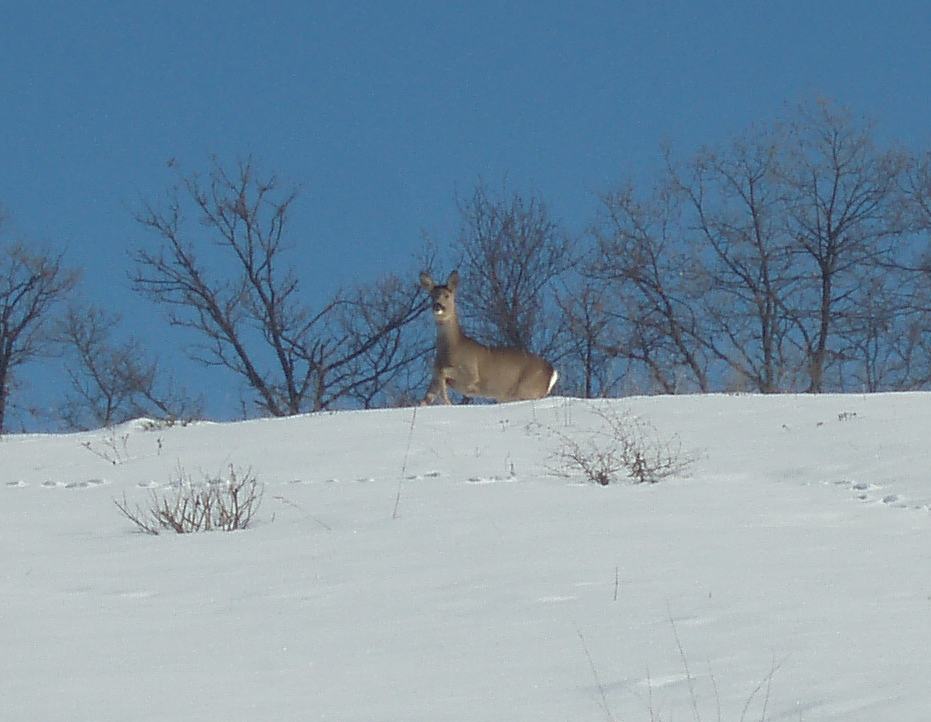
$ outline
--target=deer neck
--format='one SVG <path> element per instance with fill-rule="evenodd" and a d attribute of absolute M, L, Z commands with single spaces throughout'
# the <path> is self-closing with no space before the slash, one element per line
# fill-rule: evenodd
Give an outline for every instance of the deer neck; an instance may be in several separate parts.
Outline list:
<path fill-rule="evenodd" d="M 461 342 L 464 336 L 456 316 L 452 316 L 445 321 L 436 323 L 437 337 L 437 345 L 439 350 L 446 350 L 454 347 Z"/>

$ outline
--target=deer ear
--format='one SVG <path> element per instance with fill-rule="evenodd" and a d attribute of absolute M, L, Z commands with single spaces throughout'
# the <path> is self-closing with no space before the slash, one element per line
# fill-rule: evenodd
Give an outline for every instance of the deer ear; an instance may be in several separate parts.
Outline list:
<path fill-rule="evenodd" d="M 454 270 L 450 275 L 445 285 L 452 291 L 456 291 L 455 290 L 458 285 L 459 281 L 459 275 L 458 270 Z"/>
<path fill-rule="evenodd" d="M 434 288 L 435 284 L 430 275 L 425 272 L 421 272 L 420 277 L 420 284 L 426 291 L 430 292 Z"/>

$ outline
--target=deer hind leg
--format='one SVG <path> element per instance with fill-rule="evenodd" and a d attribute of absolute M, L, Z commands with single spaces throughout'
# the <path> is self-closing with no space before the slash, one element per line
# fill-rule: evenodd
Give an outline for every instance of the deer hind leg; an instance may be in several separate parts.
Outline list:
<path fill-rule="evenodd" d="M 558 372 L 553 368 L 547 375 L 544 371 L 536 372 L 529 377 L 519 379 L 510 392 L 510 400 L 521 400 L 538 399 L 546 397 L 551 392 L 557 381 L 559 376 Z"/>

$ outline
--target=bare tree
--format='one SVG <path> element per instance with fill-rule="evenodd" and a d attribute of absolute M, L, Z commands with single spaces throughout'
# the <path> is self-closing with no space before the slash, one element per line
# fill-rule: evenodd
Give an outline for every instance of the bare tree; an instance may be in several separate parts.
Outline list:
<path fill-rule="evenodd" d="M 569 239 L 551 215 L 545 203 L 537 197 L 526 198 L 518 193 L 503 193 L 501 197 L 492 197 L 484 184 L 479 183 L 470 198 L 459 204 L 462 223 L 457 245 L 463 259 L 460 270 L 463 276 L 461 300 L 470 331 L 481 343 L 529 349 L 557 359 L 560 342 L 560 325 L 550 316 L 555 309 L 554 299 L 558 281 L 574 264 L 574 254 Z"/>
<path fill-rule="evenodd" d="M 4 432 L 7 404 L 16 368 L 47 351 L 49 339 L 47 332 L 52 310 L 73 290 L 78 278 L 77 272 L 64 267 L 61 255 L 28 250 L 24 244 L 16 243 L 0 251 L 0 433 Z"/>
<path fill-rule="evenodd" d="M 870 392 L 919 388 L 927 381 L 927 367 L 921 372 L 921 358 L 927 359 L 927 342 L 931 329 L 921 322 L 921 315 L 913 305 L 917 291 L 914 275 L 895 268 L 885 268 L 881 274 L 869 269 L 862 275 L 860 289 L 862 296 L 857 304 L 836 319 L 834 347 L 835 363 L 830 366 L 831 376 L 837 376 L 831 385 L 836 388 Z"/>
<path fill-rule="evenodd" d="M 922 155 L 912 160 L 905 175 L 904 184 L 908 212 L 911 222 L 911 226 L 914 231 L 927 234 L 931 232 L 931 151 L 927 151 Z M 926 260 L 931 260 L 925 253 Z M 931 264 L 927 267 L 931 270 Z"/>
<path fill-rule="evenodd" d="M 556 295 L 556 302 L 561 311 L 567 327 L 566 351 L 560 384 L 563 390 L 571 389 L 584 398 L 603 397 L 619 391 L 618 387 L 622 374 L 617 368 L 618 362 L 612 350 L 612 325 L 608 310 L 611 300 L 610 290 L 591 279 L 584 279 L 578 287 L 565 287 Z"/>
<path fill-rule="evenodd" d="M 863 275 L 868 269 L 878 273 L 893 260 L 906 228 L 899 192 L 908 160 L 902 153 L 876 149 L 869 125 L 855 121 L 851 114 L 824 102 L 813 108 L 801 108 L 796 120 L 789 125 L 787 145 L 781 165 L 782 181 L 785 185 L 786 225 L 795 246 L 795 251 L 810 268 L 811 293 L 793 315 L 792 321 L 808 365 L 809 391 L 818 392 L 824 389 L 826 368 L 838 350 L 832 344 L 840 318 L 851 319 L 853 312 L 863 301 L 870 284 L 863 284 Z"/>
<path fill-rule="evenodd" d="M 676 393 L 684 385 L 706 392 L 711 386 L 704 320 L 694 301 L 694 284 L 689 272 L 695 263 L 691 249 L 681 241 L 681 207 L 676 195 L 667 183 L 663 183 L 646 199 L 638 199 L 631 187 L 603 196 L 600 216 L 593 229 L 597 250 L 588 272 L 591 277 L 606 282 L 613 297 L 610 313 L 615 338 L 609 350 L 616 356 L 641 366 L 664 393 Z"/>
<path fill-rule="evenodd" d="M 158 363 L 150 358 L 139 340 L 131 337 L 119 342 L 114 338 L 120 317 L 93 306 L 87 307 L 72 305 L 62 319 L 57 335 L 68 359 L 65 370 L 72 386 L 61 407 L 61 418 L 69 429 L 84 429 L 112 425 L 143 416 L 170 421 L 186 421 L 200 414 L 200 400 L 191 397 L 182 389 L 178 389 L 161 374 Z"/>
<path fill-rule="evenodd" d="M 195 330 L 205 342 L 191 351 L 193 358 L 207 365 L 225 367 L 243 378 L 255 394 L 257 407 L 274 416 L 298 413 L 316 386 L 318 369 L 312 358 L 324 343 L 313 336 L 317 326 L 335 302 L 313 314 L 298 300 L 298 280 L 290 269 L 279 267 L 288 212 L 296 196 L 295 189 L 280 190 L 276 177 L 258 178 L 251 161 L 239 164 L 235 174 L 229 174 L 215 159 L 206 182 L 195 176 L 184 177 L 171 191 L 165 211 L 147 204 L 136 220 L 159 236 L 156 248 L 144 247 L 135 252 L 136 269 L 132 279 L 136 290 L 169 308 L 170 324 Z M 230 272 L 213 275 L 199 253 L 212 245 L 223 257 L 222 262 Z M 201 228 L 193 232 L 185 225 L 185 201 L 192 203 Z"/>
<path fill-rule="evenodd" d="M 928 315 L 920 313 L 923 284 L 916 283 L 916 273 L 931 266 L 911 259 L 915 231 L 930 204 L 922 205 L 922 189 L 929 186 L 922 164 L 910 164 L 906 154 L 876 147 L 870 127 L 828 103 L 802 108 L 786 123 L 757 131 L 718 150 L 704 150 L 681 168 L 668 159 L 666 171 L 653 194 L 644 199 L 629 188 L 604 198 L 602 214 L 594 230 L 599 252 L 589 274 L 608 283 L 615 298 L 610 311 L 617 354 L 645 367 L 662 390 L 676 392 L 683 377 L 700 390 L 734 384 L 764 392 L 795 388 L 808 390 L 908 388 L 920 381 Z M 913 197 L 910 215 L 904 198 L 909 191 Z"/>
<path fill-rule="evenodd" d="M 225 367 L 243 379 L 255 396 L 256 406 L 274 417 L 327 408 L 343 399 L 374 398 L 379 384 L 387 382 L 406 361 L 397 337 L 422 309 L 413 282 L 402 288 L 387 281 L 370 296 L 337 294 L 313 311 L 302 299 L 299 278 L 284 262 L 289 211 L 296 197 L 296 189 L 282 188 L 276 177 L 260 177 L 250 160 L 239 164 L 232 174 L 214 160 L 207 180 L 188 175 L 170 192 L 166 210 L 147 205 L 136 219 L 157 236 L 158 244 L 136 250 L 135 289 L 169 309 L 170 324 L 193 330 L 205 341 L 193 349 L 193 358 L 209 366 Z M 192 228 L 184 215 L 186 207 L 192 206 L 200 227 Z M 220 255 L 207 264 L 202 253 L 210 248 Z M 211 267 L 223 268 L 224 272 L 211 273 Z M 353 314 L 369 313 L 361 319 Z"/>
<path fill-rule="evenodd" d="M 931 150 L 912 158 L 905 175 L 903 187 L 905 214 L 912 241 L 904 247 L 913 251 L 897 258 L 892 268 L 887 267 L 889 274 L 899 282 L 894 291 L 900 301 L 897 306 L 901 320 L 892 338 L 896 341 L 894 350 L 899 382 L 898 388 L 907 389 L 927 388 L 931 383 Z"/>
<path fill-rule="evenodd" d="M 781 209 L 782 191 L 778 175 L 779 135 L 767 131 L 747 140 L 736 141 L 722 151 L 707 150 L 699 153 L 683 172 L 668 165 L 672 185 L 685 196 L 688 214 L 683 223 L 683 232 L 698 249 L 691 272 L 698 283 L 693 296 L 707 322 L 707 331 L 700 339 L 710 356 L 722 362 L 728 373 L 762 393 L 781 391 L 797 373 L 785 355 L 790 328 L 785 307 L 799 285 Z"/>

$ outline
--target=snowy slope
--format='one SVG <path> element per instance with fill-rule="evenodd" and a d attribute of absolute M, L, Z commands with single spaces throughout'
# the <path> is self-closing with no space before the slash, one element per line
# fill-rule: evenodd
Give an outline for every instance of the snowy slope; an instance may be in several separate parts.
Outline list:
<path fill-rule="evenodd" d="M 602 422 L 587 402 L 557 398 L 511 405 L 418 409 L 412 430 L 412 409 L 322 414 L 294 418 L 149 430 L 144 422 L 85 434 L 8 436 L 0 446 L 0 720 L 326 720 L 349 722 L 696 720 L 721 720 L 931 720 L 931 394 L 866 396 L 711 396 L 632 398 L 602 405 L 649 420 L 664 437 L 676 435 L 693 462 L 686 475 L 654 485 L 596 485 L 554 474 L 552 452 L 562 435 L 582 439 Z M 137 533 L 112 502 L 122 495 L 141 503 L 185 473 L 196 478 L 222 475 L 229 466 L 252 470 L 266 488 L 257 525 L 244 532 L 149 536 Z"/>

